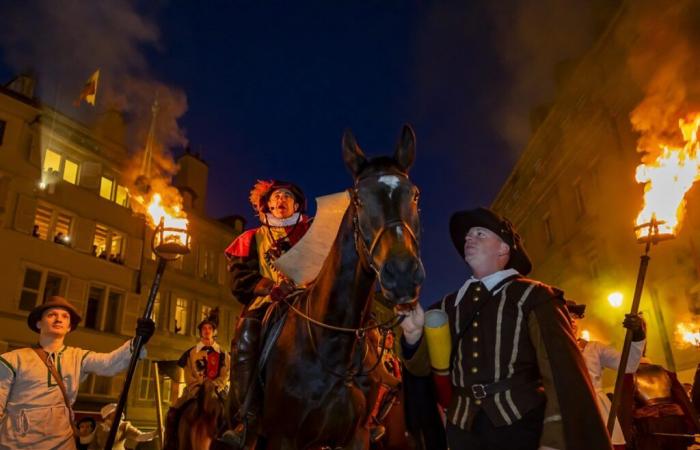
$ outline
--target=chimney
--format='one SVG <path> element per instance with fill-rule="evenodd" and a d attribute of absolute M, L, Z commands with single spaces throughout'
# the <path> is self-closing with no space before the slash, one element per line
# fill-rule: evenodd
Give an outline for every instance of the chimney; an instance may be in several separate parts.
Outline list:
<path fill-rule="evenodd" d="M 201 215 L 205 215 L 205 210 L 208 175 L 208 166 L 201 158 L 199 153 L 193 154 L 188 146 L 184 154 L 177 159 L 179 170 L 175 176 L 172 184 L 179 189 L 183 194 L 187 193 L 188 200 L 186 204 L 191 202 L 191 209 Z"/>

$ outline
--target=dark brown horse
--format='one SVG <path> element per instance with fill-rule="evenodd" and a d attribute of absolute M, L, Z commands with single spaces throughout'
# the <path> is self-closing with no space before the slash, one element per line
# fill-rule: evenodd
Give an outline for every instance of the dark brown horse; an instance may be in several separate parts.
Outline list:
<path fill-rule="evenodd" d="M 419 255 L 419 237 L 418 190 L 407 175 L 415 156 L 415 137 L 411 128 L 405 125 L 393 157 L 366 158 L 349 131 L 343 136 L 343 158 L 354 179 L 354 185 L 350 192 L 352 200 L 345 214 L 336 239 L 316 281 L 302 294 L 296 311 L 290 311 L 279 337 L 270 354 L 266 367 L 262 433 L 267 437 L 267 449 L 313 449 L 318 448 L 367 449 L 369 445 L 367 422 L 372 405 L 367 397 L 373 382 L 362 367 L 364 336 L 363 328 L 369 317 L 371 292 L 377 282 L 387 300 L 399 305 L 415 303 L 425 274 Z"/>
<path fill-rule="evenodd" d="M 217 393 L 214 384 L 211 380 L 206 379 L 199 389 L 195 398 L 184 406 L 178 422 L 178 450 L 208 450 L 219 430 L 225 423 L 225 407 L 224 403 Z"/>

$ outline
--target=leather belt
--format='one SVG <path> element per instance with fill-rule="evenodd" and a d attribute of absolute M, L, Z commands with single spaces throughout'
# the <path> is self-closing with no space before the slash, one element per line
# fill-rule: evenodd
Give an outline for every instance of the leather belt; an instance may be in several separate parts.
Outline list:
<path fill-rule="evenodd" d="M 531 380 L 527 381 L 523 380 L 517 380 L 512 377 L 489 384 L 473 384 L 467 387 L 455 387 L 457 392 L 467 395 L 479 400 L 492 396 L 498 393 L 507 391 L 514 388 L 532 385 L 533 387 L 538 386 L 541 384 L 539 380 Z"/>

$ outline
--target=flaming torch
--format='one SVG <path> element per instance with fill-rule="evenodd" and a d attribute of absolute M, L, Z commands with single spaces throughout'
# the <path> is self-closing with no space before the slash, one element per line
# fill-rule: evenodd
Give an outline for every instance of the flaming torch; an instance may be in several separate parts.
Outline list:
<path fill-rule="evenodd" d="M 685 144 L 678 147 L 662 145 L 655 159 L 644 162 L 637 167 L 636 176 L 637 183 L 644 183 L 644 207 L 637 217 L 635 228 L 638 242 L 646 245 L 642 254 L 630 314 L 637 315 L 649 259 L 650 246 L 664 240 L 673 239 L 678 232 L 685 210 L 685 194 L 700 177 L 698 130 L 700 123 L 700 114 L 696 113 L 678 121 Z M 618 369 L 613 399 L 607 423 L 608 432 L 612 434 L 621 399 L 623 381 L 631 347 L 632 335 L 631 331 L 627 330 Z"/>
<path fill-rule="evenodd" d="M 149 224 L 155 228 L 151 244 L 152 250 L 158 257 L 156 270 L 147 301 L 143 318 L 150 318 L 152 314 L 156 296 L 167 262 L 175 260 L 190 252 L 190 236 L 187 218 L 179 205 L 169 207 L 163 206 L 160 194 L 154 194 L 150 203 L 147 207 Z M 115 413 L 115 418 L 112 424 L 108 438 L 105 445 L 105 450 L 112 449 L 122 413 L 124 409 L 130 386 L 140 354 L 144 344 L 140 336 L 135 336 L 132 345 L 133 350 L 123 389 L 120 396 Z"/>

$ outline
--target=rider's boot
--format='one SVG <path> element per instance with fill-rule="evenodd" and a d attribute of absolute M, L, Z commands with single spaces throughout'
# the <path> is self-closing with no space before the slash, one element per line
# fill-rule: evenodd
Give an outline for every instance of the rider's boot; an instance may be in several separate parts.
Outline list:
<path fill-rule="evenodd" d="M 164 440 L 162 450 L 175 450 L 178 448 L 177 435 L 177 411 L 175 408 L 171 407 L 168 411 L 166 418 L 166 422 Z"/>
<path fill-rule="evenodd" d="M 231 383 L 232 393 L 237 401 L 229 401 L 229 417 L 238 422 L 237 426 L 232 430 L 227 431 L 222 437 L 222 441 L 235 449 L 253 448 L 257 439 L 258 417 L 261 408 L 259 390 L 254 378 L 258 362 L 260 349 L 261 321 L 255 317 L 244 317 L 239 327 L 237 340 L 234 353 L 234 361 L 231 373 Z M 250 398 L 247 408 L 240 406 L 245 404 L 248 394 Z"/>

